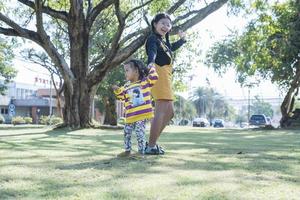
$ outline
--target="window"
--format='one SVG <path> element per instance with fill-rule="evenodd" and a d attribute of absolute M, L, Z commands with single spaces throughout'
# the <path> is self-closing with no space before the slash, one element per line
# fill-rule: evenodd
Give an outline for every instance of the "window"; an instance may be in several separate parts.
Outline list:
<path fill-rule="evenodd" d="M 8 114 L 8 108 L 1 108 L 1 114 Z"/>

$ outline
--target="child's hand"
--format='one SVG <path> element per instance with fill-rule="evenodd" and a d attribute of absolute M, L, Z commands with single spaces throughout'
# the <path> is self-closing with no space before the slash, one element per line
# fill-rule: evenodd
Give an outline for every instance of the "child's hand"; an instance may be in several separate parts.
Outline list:
<path fill-rule="evenodd" d="M 179 29 L 178 34 L 180 38 L 181 39 L 185 40 L 186 34 L 186 33 L 181 30 L 180 31 Z"/>
<path fill-rule="evenodd" d="M 155 66 L 153 62 L 151 63 L 149 63 L 147 67 L 149 69 L 154 66 Z"/>
<path fill-rule="evenodd" d="M 119 86 L 115 85 L 114 86 L 113 84 L 112 89 L 115 90 L 119 89 Z"/>

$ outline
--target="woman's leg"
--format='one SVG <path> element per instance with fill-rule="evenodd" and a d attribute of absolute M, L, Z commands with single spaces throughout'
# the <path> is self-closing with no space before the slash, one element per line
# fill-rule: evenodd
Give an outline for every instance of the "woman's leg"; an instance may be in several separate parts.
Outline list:
<path fill-rule="evenodd" d="M 169 107 L 167 109 L 166 117 L 164 118 L 163 125 L 161 128 L 160 133 L 161 134 L 164 129 L 169 123 L 174 116 L 174 110 L 173 101 L 168 101 L 168 104 L 165 106 Z"/>
<path fill-rule="evenodd" d="M 155 103 L 155 112 L 154 117 L 151 124 L 149 141 L 149 145 L 150 147 L 154 147 L 155 146 L 157 141 L 160 136 L 161 133 L 170 120 L 173 116 L 174 115 L 173 110 L 173 101 L 167 100 L 157 100 Z"/>

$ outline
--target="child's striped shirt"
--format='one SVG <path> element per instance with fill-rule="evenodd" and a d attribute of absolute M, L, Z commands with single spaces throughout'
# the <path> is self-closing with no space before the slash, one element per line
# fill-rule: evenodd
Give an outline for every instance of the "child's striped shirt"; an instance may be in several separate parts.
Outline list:
<path fill-rule="evenodd" d="M 149 72 L 148 76 L 136 82 L 132 83 L 128 82 L 124 86 L 114 90 L 115 96 L 116 94 L 117 99 L 121 100 L 125 102 L 125 115 L 126 123 L 131 123 L 142 120 L 147 119 L 153 118 L 152 100 L 151 93 L 151 89 L 152 87 L 158 79 L 158 75 L 157 74 L 154 66 L 151 66 Z"/>

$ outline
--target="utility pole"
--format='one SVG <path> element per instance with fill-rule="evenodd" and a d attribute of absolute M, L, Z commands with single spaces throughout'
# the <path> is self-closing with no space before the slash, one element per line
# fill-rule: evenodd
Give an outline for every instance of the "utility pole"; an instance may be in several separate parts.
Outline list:
<path fill-rule="evenodd" d="M 251 82 L 247 84 L 244 86 L 248 87 L 248 123 L 250 119 L 250 110 L 251 112 L 250 108 L 251 110 L 250 105 L 250 89 L 254 87 L 254 86 L 258 84 L 257 82 Z"/>
<path fill-rule="evenodd" d="M 51 125 L 52 111 L 52 106 L 53 108 L 52 103 L 52 74 L 50 77 L 50 95 L 49 110 L 49 124 Z"/>

